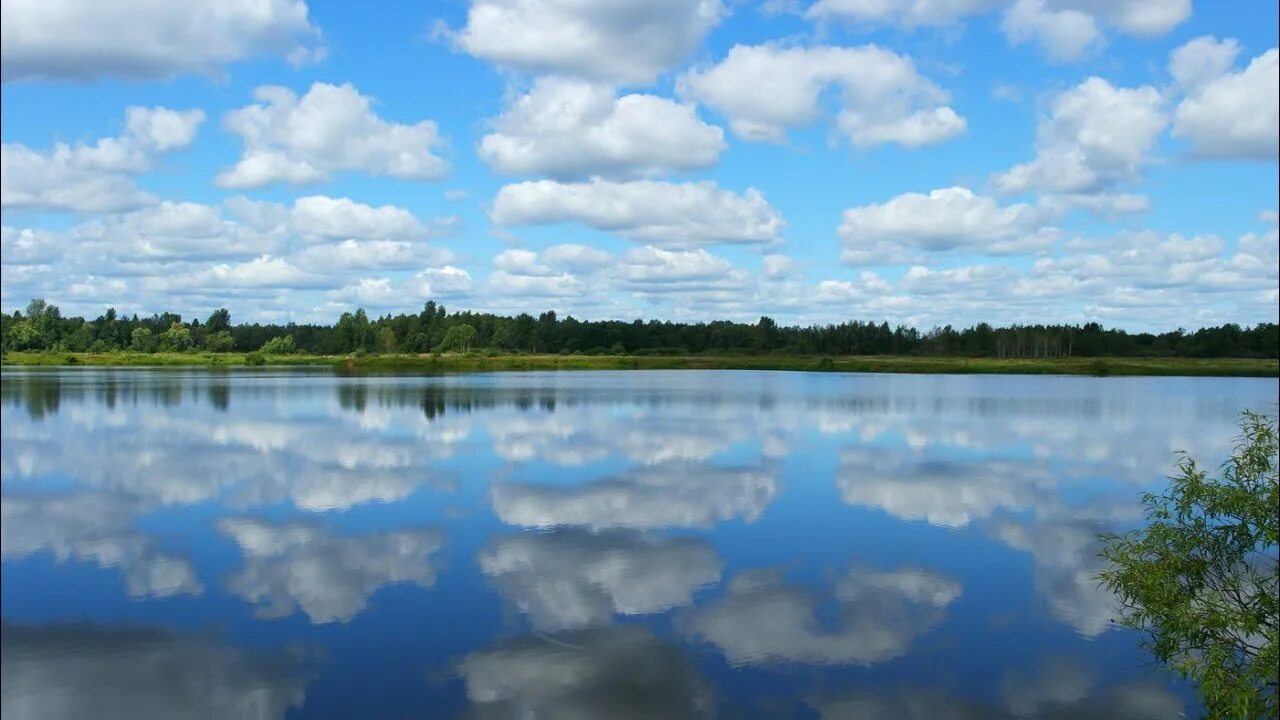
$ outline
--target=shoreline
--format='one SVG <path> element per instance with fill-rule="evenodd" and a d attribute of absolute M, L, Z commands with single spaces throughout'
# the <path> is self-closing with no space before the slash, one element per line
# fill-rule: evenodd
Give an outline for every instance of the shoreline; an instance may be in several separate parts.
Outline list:
<path fill-rule="evenodd" d="M 255 353 L 86 353 L 10 352 L 3 356 L 4 366 L 83 367 L 196 367 L 227 368 L 328 366 L 349 373 L 391 371 L 437 373 L 455 373 L 548 370 L 615 370 L 730 369 L 923 374 L 1040 374 L 1106 376 L 1164 376 L 1273 377 L 1280 375 L 1280 361 L 1273 359 L 1215 358 L 1072 357 L 1068 358 L 984 358 L 924 356 L 849 356 L 835 357 L 751 355 L 707 355 L 685 356 L 643 355 L 484 355 L 476 354 L 325 356 L 319 355 L 262 355 Z M 251 364 L 245 357 L 256 354 L 263 362 Z"/>

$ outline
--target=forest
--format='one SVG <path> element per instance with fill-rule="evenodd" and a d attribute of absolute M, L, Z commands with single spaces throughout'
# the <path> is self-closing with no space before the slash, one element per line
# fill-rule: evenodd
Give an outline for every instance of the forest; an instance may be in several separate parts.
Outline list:
<path fill-rule="evenodd" d="M 998 328 L 984 322 L 960 330 L 949 325 L 924 331 L 901 325 L 854 320 L 824 325 L 782 326 L 766 315 L 755 322 L 586 321 L 548 311 L 536 316 L 524 313 L 511 317 L 466 311 L 450 312 L 432 300 L 418 313 L 370 318 L 363 309 L 343 314 L 335 324 L 233 324 L 229 310 L 219 308 L 203 321 L 171 313 L 125 316 L 111 308 L 93 320 L 63 316 L 58 307 L 36 298 L 22 311 L 0 314 L 0 349 L 6 351 L 97 352 L 249 352 L 327 355 L 456 352 L 611 355 L 907 355 L 1015 358 L 1106 357 L 1280 358 L 1280 328 L 1274 322 L 1248 327 L 1232 324 L 1189 331 L 1178 329 L 1161 333 L 1133 333 L 1092 322 L 1080 325 L 1016 325 Z"/>

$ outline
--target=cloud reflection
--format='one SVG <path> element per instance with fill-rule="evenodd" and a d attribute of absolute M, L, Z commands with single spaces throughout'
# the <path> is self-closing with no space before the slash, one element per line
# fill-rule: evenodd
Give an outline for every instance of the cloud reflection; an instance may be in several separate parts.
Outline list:
<path fill-rule="evenodd" d="M 547 631 L 607 623 L 615 614 L 636 615 L 655 613 L 691 603 L 695 591 L 720 579 L 721 562 L 710 544 L 699 539 L 658 537 L 623 531 L 596 534 L 575 530 L 561 530 L 544 534 L 524 534 L 495 538 L 478 556 L 483 573 L 494 578 L 504 595 L 529 617 L 535 628 Z"/>
<path fill-rule="evenodd" d="M 255 519 L 222 519 L 218 528 L 238 545 L 245 557 L 245 567 L 228 582 L 230 591 L 258 605 L 256 614 L 263 618 L 282 618 L 300 609 L 313 623 L 346 622 L 364 609 L 370 596 L 382 587 L 396 583 L 409 583 L 428 588 L 435 584 L 437 570 L 430 556 L 444 545 L 443 532 L 434 529 L 408 530 L 346 537 L 334 535 L 319 523 L 307 522 L 273 523 Z"/>
<path fill-rule="evenodd" d="M 495 648 L 470 654 L 459 666 L 474 717 L 493 719 L 556 718 L 560 720 L 624 720 L 644 718 L 677 720 L 714 717 L 715 709 L 713 694 L 678 650 L 643 629 L 631 627 L 607 627 L 511 640 Z"/>
<path fill-rule="evenodd" d="M 988 517 L 998 509 L 1018 510 L 1027 509 L 1050 498 L 1056 486 L 1055 477 L 1042 463 L 1008 460 L 956 461 L 933 460 L 916 457 L 913 453 L 853 448 L 842 452 L 837 484 L 846 503 L 880 509 L 903 520 L 925 520 L 934 525 L 953 528 L 964 527 L 974 520 Z"/>
<path fill-rule="evenodd" d="M 0 505 L 0 546 L 5 561 L 49 550 L 59 562 L 71 559 L 92 562 L 106 568 L 119 568 L 124 576 L 128 593 L 133 597 L 164 597 L 187 594 L 201 594 L 203 587 L 189 561 L 157 549 L 154 543 L 136 529 L 137 518 L 149 508 L 136 497 L 102 493 L 77 493 L 73 494 L 5 494 Z"/>
<path fill-rule="evenodd" d="M 295 658 L 242 651 L 205 637 L 180 635 L 161 630 L 136 628 L 104 628 L 87 625 L 32 627 L 5 624 L 0 642 L 3 650 L 0 714 L 7 718 L 132 720 L 170 718 L 222 720 L 283 718 L 288 710 L 302 705 L 310 676 Z"/>
<path fill-rule="evenodd" d="M 733 665 L 754 665 L 793 662 L 824 664 L 855 664 L 868 665 L 900 657 L 915 640 L 944 620 L 946 607 L 962 594 L 959 582 L 927 570 L 909 568 L 887 571 L 855 568 L 837 582 L 832 594 L 839 610 L 839 621 L 833 626 L 825 626 L 817 617 L 818 598 L 805 589 L 784 583 L 778 573 L 767 571 L 746 572 L 730 582 L 725 599 L 687 613 L 681 625 L 686 633 L 699 636 L 716 645 Z"/>
<path fill-rule="evenodd" d="M 762 469 L 718 467 L 691 463 L 673 463 L 635 469 L 621 476 L 574 486 L 560 486 L 503 482 L 491 486 L 491 498 L 495 512 L 503 522 L 523 527 L 542 528 L 570 526 L 599 530 L 614 528 L 645 529 L 679 527 L 708 527 L 720 521 L 738 518 L 750 522 L 758 518 L 778 494 L 779 484 L 773 472 Z"/>

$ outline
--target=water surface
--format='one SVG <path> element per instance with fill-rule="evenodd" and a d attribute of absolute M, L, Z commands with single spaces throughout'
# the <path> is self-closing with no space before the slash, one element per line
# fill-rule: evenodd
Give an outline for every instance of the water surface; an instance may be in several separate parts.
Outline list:
<path fill-rule="evenodd" d="M 1096 534 L 1131 527 L 1139 518 L 1138 493 L 1161 486 L 1181 449 L 1212 465 L 1229 450 L 1239 410 L 1274 405 L 1277 383 L 1269 379 L 859 375 L 732 371 L 520 373 L 442 377 L 342 377 L 323 372 L 106 369 L 5 369 L 0 380 L 0 471 L 3 481 L 3 713 L 5 717 L 503 718 L 752 717 L 895 718 L 1004 717 L 1166 718 L 1198 710 L 1190 689 L 1153 669 L 1131 633 L 1113 626 L 1114 599 L 1097 587 Z"/>

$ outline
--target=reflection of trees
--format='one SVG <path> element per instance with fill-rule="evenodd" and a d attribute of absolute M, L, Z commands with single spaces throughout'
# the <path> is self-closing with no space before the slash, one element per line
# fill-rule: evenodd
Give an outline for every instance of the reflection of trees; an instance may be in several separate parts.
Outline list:
<path fill-rule="evenodd" d="M 721 562 L 708 542 L 691 538 L 671 538 L 624 531 L 597 534 L 575 530 L 560 530 L 549 533 L 527 533 L 495 538 L 479 554 L 479 564 L 484 574 L 493 577 L 505 596 L 529 616 L 534 626 L 544 631 L 607 623 L 615 613 L 634 615 L 654 613 L 691 603 L 695 592 L 701 587 L 719 581 Z"/>
<path fill-rule="evenodd" d="M 258 616 L 265 618 L 284 618 L 300 608 L 315 623 L 348 621 L 365 607 L 370 596 L 384 586 L 405 582 L 428 588 L 435 584 L 437 570 L 430 557 L 444 545 L 443 532 L 432 529 L 405 530 L 348 537 L 336 536 L 317 522 L 274 523 L 253 519 L 224 519 L 219 522 L 219 529 L 239 546 L 245 557 L 245 567 L 229 581 L 231 591 L 258 605 Z"/>
<path fill-rule="evenodd" d="M 690 611 L 683 619 L 683 629 L 716 645 L 734 665 L 751 665 L 794 662 L 825 664 L 874 664 L 903 655 L 911 643 L 941 622 L 947 608 L 961 593 L 961 586 L 954 580 L 929 571 L 909 568 L 886 572 L 856 567 L 837 583 L 831 593 L 839 609 L 839 622 L 827 628 L 817 619 L 818 598 L 804 588 L 784 583 L 778 573 L 763 571 L 745 573 L 732 580 L 724 600 Z"/>
<path fill-rule="evenodd" d="M 512 640 L 466 657 L 460 666 L 473 717 L 495 719 L 554 718 L 566 720 L 626 720 L 644 718 L 679 720 L 687 718 L 710 718 L 716 714 L 713 695 L 680 651 L 638 627 L 606 627 Z"/>
<path fill-rule="evenodd" d="M 180 635 L 161 630 L 140 628 L 103 628 L 87 625 L 32 627 L 5 623 L 0 638 L 3 655 L 0 688 L 0 713 L 6 718 L 39 718 L 43 720 L 178 718 L 219 720 L 283 718 L 289 709 L 301 706 L 311 674 L 295 658 L 240 650 L 206 637 Z"/>

